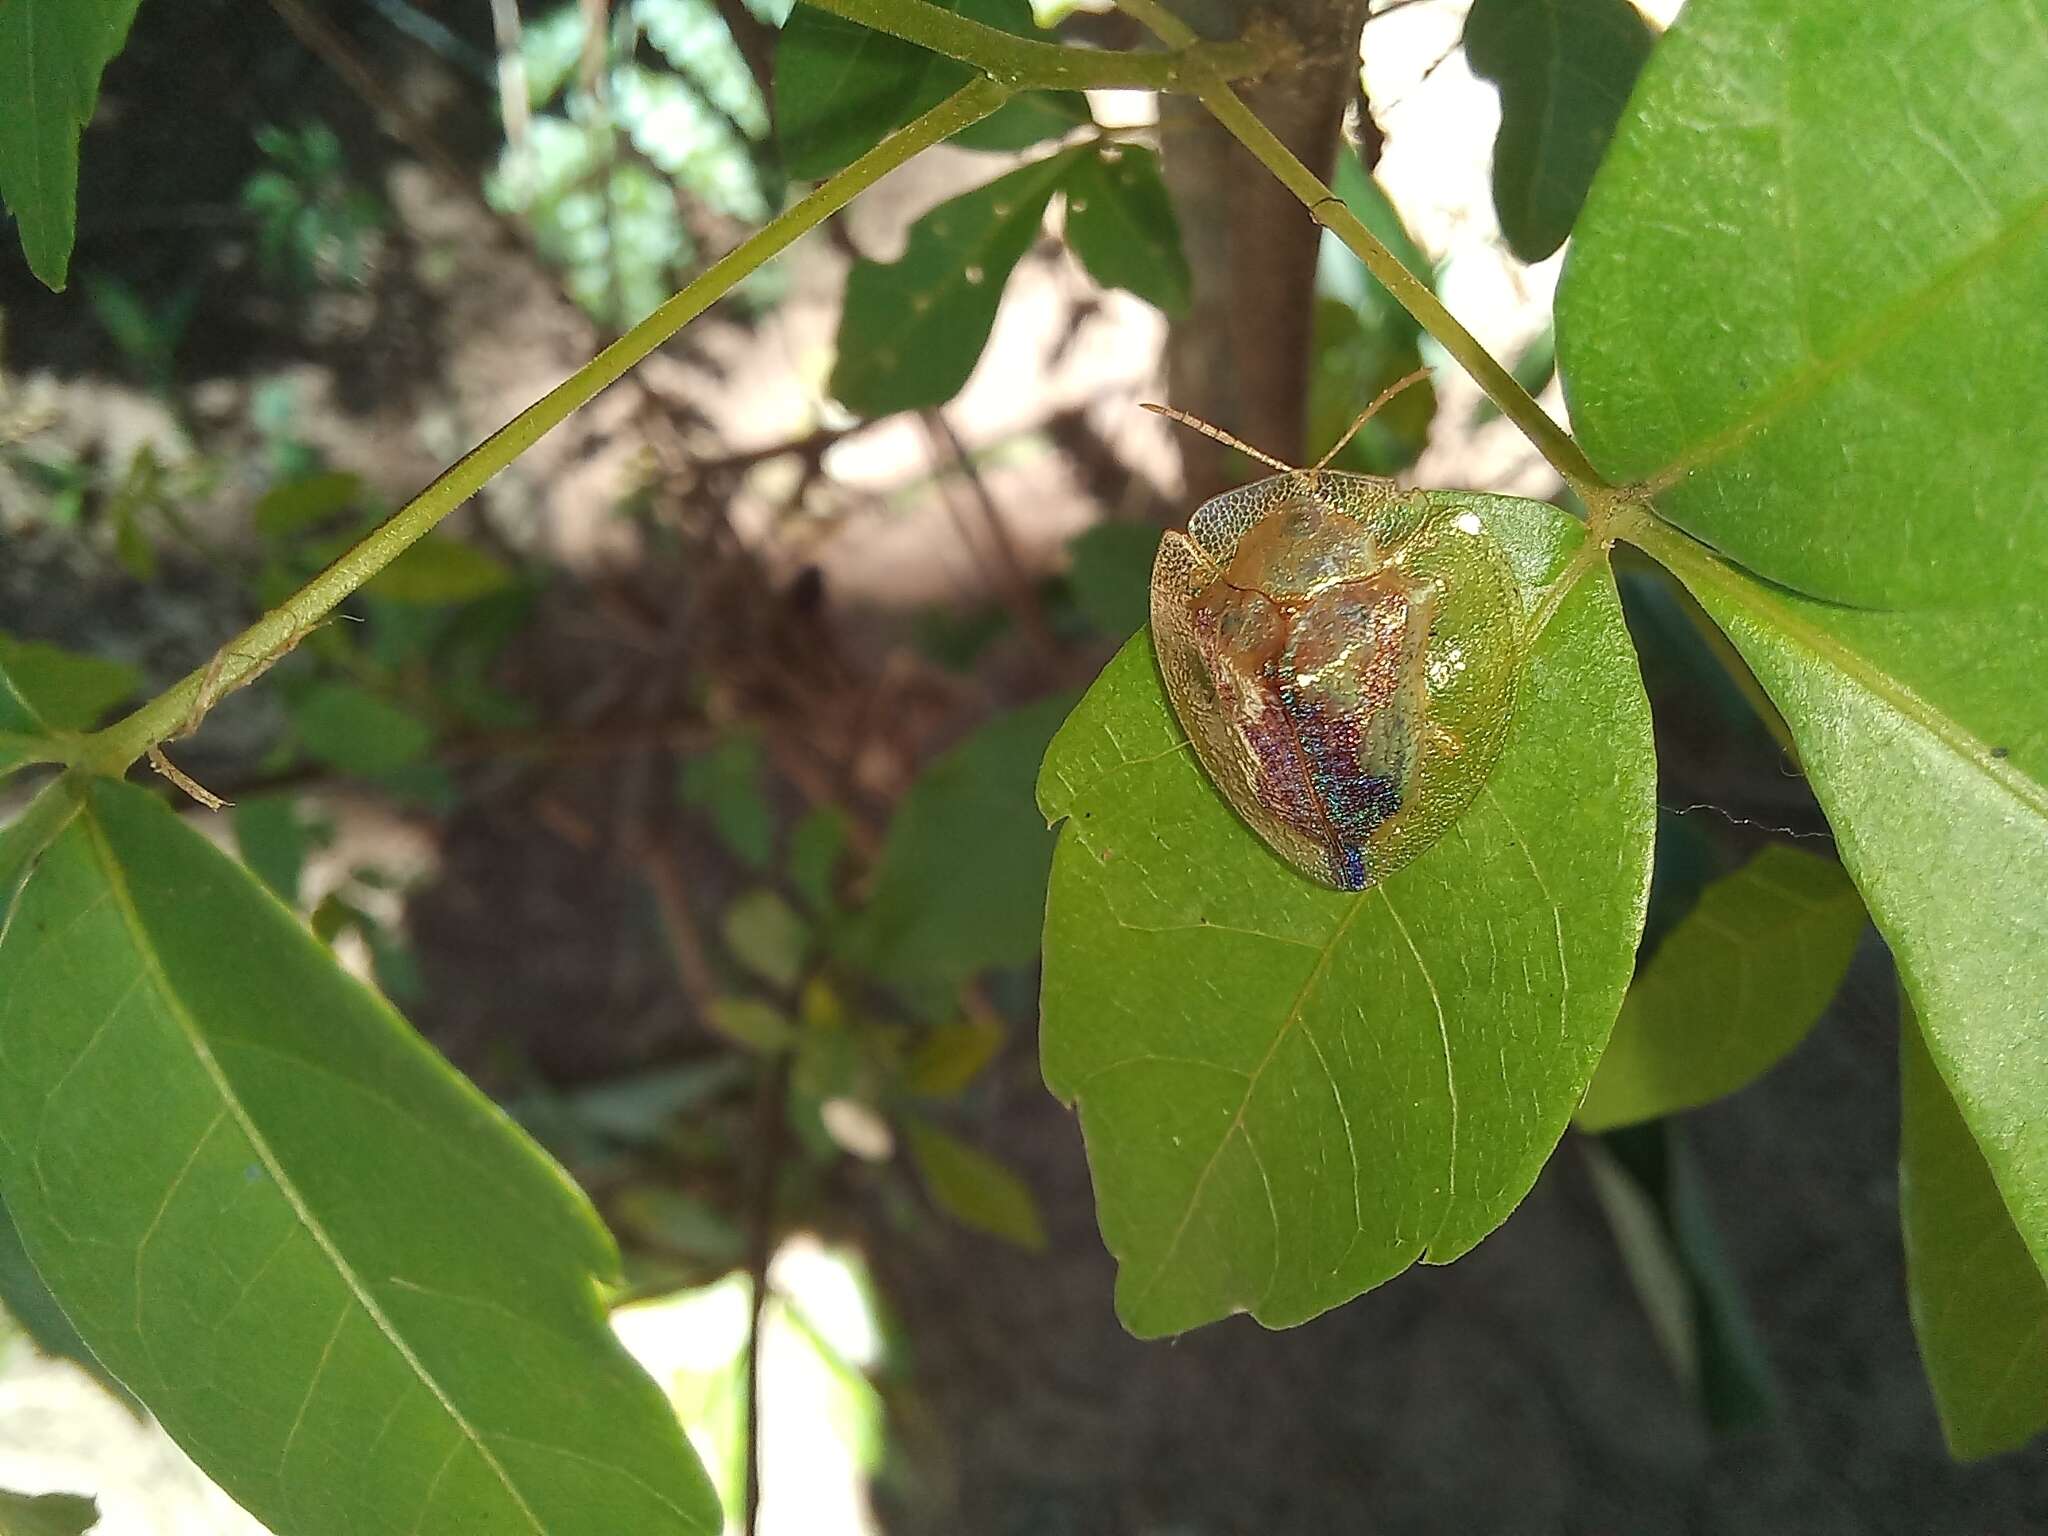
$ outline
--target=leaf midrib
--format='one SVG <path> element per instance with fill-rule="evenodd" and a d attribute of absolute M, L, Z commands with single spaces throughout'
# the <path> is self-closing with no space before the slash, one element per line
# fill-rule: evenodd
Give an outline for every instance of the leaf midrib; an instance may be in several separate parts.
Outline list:
<path fill-rule="evenodd" d="M 308 1205 L 217 1060 L 200 1027 L 175 990 L 130 891 L 125 874 L 98 818 L 87 806 L 82 819 L 121 918 L 152 986 L 233 1120 L 300 1225 L 336 1272 L 351 1297 L 494 1475 L 533 1531 L 545 1536 L 544 1526 L 504 1467 L 477 1430 L 405 1340 Z"/>
<path fill-rule="evenodd" d="M 1661 524 L 1630 539 L 1674 571 L 1699 595 L 1702 588 L 1724 597 L 1758 623 L 1800 647 L 1859 686 L 1904 719 L 1920 727 L 2038 819 L 2048 822 L 2048 788 L 2006 760 L 1993 757 L 1989 744 L 1907 684 L 1840 639 L 1776 602 L 1765 589 L 1672 527 Z"/>
<path fill-rule="evenodd" d="M 1983 271 L 1993 266 L 2009 247 L 2021 246 L 2027 236 L 2048 233 L 2048 194 L 2028 205 L 2008 224 L 1917 288 L 1911 289 L 1847 336 L 1830 356 L 1813 358 L 1807 367 L 1795 371 L 1752 410 L 1640 478 L 1652 491 L 1668 489 L 1730 452 L 1781 415 L 1812 397 L 1828 384 L 1876 354 L 1888 342 L 1928 318 Z"/>

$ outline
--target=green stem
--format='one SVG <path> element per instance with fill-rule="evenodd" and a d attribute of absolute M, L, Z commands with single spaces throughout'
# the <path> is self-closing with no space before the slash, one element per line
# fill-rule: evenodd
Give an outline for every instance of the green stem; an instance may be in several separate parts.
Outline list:
<path fill-rule="evenodd" d="M 1549 417 L 1519 383 L 1450 312 L 1423 282 L 1409 272 L 1332 192 L 1244 104 L 1223 80 L 1214 79 L 1199 86 L 1197 95 L 1209 112 L 1306 206 L 1312 218 L 1336 234 L 1413 317 L 1453 356 L 1580 496 L 1598 519 L 1616 494 L 1570 436 Z"/>
<path fill-rule="evenodd" d="M 1145 26 L 1170 47 L 1184 47 L 1196 41 L 1197 34 L 1158 0 L 1117 0 L 1118 7 Z"/>
<path fill-rule="evenodd" d="M 986 78 L 976 80 L 886 139 L 743 242 L 571 376 L 460 459 L 423 491 L 290 598 L 222 647 L 211 661 L 120 721 L 85 739 L 75 761 L 97 772 L 119 776 L 151 747 L 192 729 L 221 696 L 253 680 L 295 646 L 314 625 L 567 417 L 618 379 L 754 270 L 896 167 L 1000 107 L 1013 88 Z"/>
<path fill-rule="evenodd" d="M 922 0 L 804 0 L 820 10 L 903 39 L 977 69 L 1015 90 L 1121 88 L 1190 91 L 1199 80 L 1239 77 L 1259 73 L 1273 62 L 1275 49 L 1264 41 L 1198 42 L 1188 33 L 1186 44 L 1168 52 L 1137 53 L 1104 51 L 1049 43 L 1021 37 L 966 18 Z"/>

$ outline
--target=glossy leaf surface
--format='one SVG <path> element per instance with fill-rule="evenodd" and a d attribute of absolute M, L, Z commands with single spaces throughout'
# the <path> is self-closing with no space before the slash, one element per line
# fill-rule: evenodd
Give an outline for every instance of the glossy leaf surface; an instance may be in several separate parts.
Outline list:
<path fill-rule="evenodd" d="M 369 1530 L 485 1530 L 534 1533 L 711 1532 L 720 1526 L 715 1502 L 665 1400 L 609 1335 L 598 1287 L 616 1268 L 616 1252 L 588 1204 L 563 1173 L 326 952 L 252 877 L 141 789 L 61 781 L 23 819 L 34 835 L 0 847 L 0 891 L 13 892 L 0 945 L 0 1186 L 32 1259 L 86 1342 L 214 1479 L 271 1528 L 301 1536 Z"/>
<path fill-rule="evenodd" d="M 1573 418 L 1596 461 L 1613 476 L 1658 484 L 1657 508 L 1770 579 L 1852 602 L 1818 602 L 1759 582 L 1668 535 L 1647 538 L 1732 640 L 1781 713 L 1868 908 L 1895 955 L 1929 1047 L 2038 1266 L 2048 1261 L 2048 925 L 2048 698 L 2037 673 L 2048 644 L 2048 490 L 2037 424 L 2048 409 L 2048 331 L 2039 323 L 2048 257 L 2048 4 L 2021 0 L 1928 10 L 1840 1 L 1704 0 L 1687 8 L 1646 69 L 1579 224 L 1558 304 L 1559 355 Z"/>
<path fill-rule="evenodd" d="M 1798 590 L 1867 606 L 2039 600 L 2048 557 L 2048 477 L 2040 473 L 2039 427 L 2048 385 L 2048 153 L 2048 0 L 2000 0 L 1930 7 L 1851 0 L 1707 0 L 1686 7 L 1647 65 L 1578 225 L 1558 296 L 1558 348 L 1572 420 L 1593 460 L 1614 482 L 1670 483 L 1657 499 L 1664 514 L 1752 571 Z"/>
<path fill-rule="evenodd" d="M 1971 1459 L 2018 1447 L 2048 1426 L 2048 1353 L 2040 1344 L 2048 1334 L 2048 1286 L 2012 1223 L 2010 1212 L 1908 1012 L 1901 1025 L 1902 1128 L 1900 1197 L 1909 1297 L 1915 1331 L 1951 1451 Z"/>
<path fill-rule="evenodd" d="M 1448 1262 L 1481 1241 L 1526 1193 L 1583 1092 L 1626 987 L 1646 897 L 1655 807 L 1648 711 L 1610 577 L 1598 566 L 1567 595 L 1529 656 L 1512 741 L 1486 790 L 1435 847 L 1383 885 L 1356 895 L 1322 888 L 1293 872 L 1235 817 L 1197 765 L 1164 697 L 1147 632 L 1127 643 L 1054 740 L 1038 783 L 1041 809 L 1061 825 L 1046 914 L 1041 1057 L 1048 1087 L 1080 1110 L 1105 1241 L 1119 1260 L 1117 1307 L 1137 1334 L 1169 1334 L 1244 1309 L 1272 1327 L 1302 1321 L 1394 1275 L 1421 1257 Z M 1546 505 L 1457 496 L 1503 544 L 1525 597 L 1556 576 L 1580 541 L 1577 525 Z"/>
<path fill-rule="evenodd" d="M 1734 1092 L 1761 1074 L 1796 1046 L 1820 1016 L 1840 984 L 1866 919 L 1853 883 L 1835 860 L 1774 844 L 1742 868 L 1710 885 L 1633 981 L 1577 1121 L 1582 1129 L 1601 1130 L 1655 1118 Z"/>

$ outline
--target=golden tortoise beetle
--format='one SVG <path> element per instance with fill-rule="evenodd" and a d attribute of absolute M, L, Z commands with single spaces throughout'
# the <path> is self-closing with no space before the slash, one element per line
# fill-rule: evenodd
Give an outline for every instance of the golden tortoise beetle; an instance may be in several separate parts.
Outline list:
<path fill-rule="evenodd" d="M 1215 497 L 1191 515 L 1187 534 L 1165 533 L 1151 575 L 1150 622 L 1165 689 L 1204 769 L 1236 812 L 1294 869 L 1338 889 L 1362 890 L 1388 877 L 1440 838 L 1479 794 L 1507 743 L 1520 667 L 1521 596 L 1504 551 L 1473 512 L 1385 479 L 1324 468 L 1294 469 L 1179 411 L 1148 406 L 1274 466 L 1280 473 Z M 1356 429 L 1415 375 L 1382 394 L 1351 429 Z"/>

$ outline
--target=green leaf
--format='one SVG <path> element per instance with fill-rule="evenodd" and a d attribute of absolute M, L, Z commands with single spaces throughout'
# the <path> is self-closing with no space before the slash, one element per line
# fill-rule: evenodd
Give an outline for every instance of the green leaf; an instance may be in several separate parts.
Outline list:
<path fill-rule="evenodd" d="M 288 481 L 271 489 L 257 502 L 252 515 L 257 531 L 268 538 L 280 538 L 308 529 L 341 512 L 354 509 L 361 501 L 365 490 L 358 476 L 341 472 L 323 472 Z"/>
<path fill-rule="evenodd" d="M 0 1490 L 0 1536 L 82 1536 L 99 1522 L 99 1513 L 95 1500 L 84 1496 L 61 1493 L 31 1496 Z"/>
<path fill-rule="evenodd" d="M 419 761 L 431 745 L 432 733 L 427 725 L 380 696 L 353 685 L 329 683 L 316 686 L 290 703 L 290 713 L 302 746 L 310 757 L 343 773 L 368 776 L 392 772 Z"/>
<path fill-rule="evenodd" d="M 1179 228 L 1155 152 L 1134 146 L 1105 143 L 1080 156 L 1067 180 L 1066 242 L 1099 285 L 1128 289 L 1172 318 L 1185 314 L 1190 301 L 1191 276 L 1183 250 Z"/>
<path fill-rule="evenodd" d="M 745 968 L 779 988 L 792 988 L 801 977 L 810 946 L 810 929 L 801 916 L 779 895 L 764 887 L 743 894 L 726 909 L 723 920 L 723 936 L 733 955 Z"/>
<path fill-rule="evenodd" d="M 1511 249 L 1523 262 L 1539 262 L 1555 252 L 1570 233 L 1633 86 L 1657 39 L 1654 32 L 1628 0 L 1476 0 L 1465 22 L 1464 47 L 1473 72 L 1496 83 L 1501 97 L 1501 122 L 1494 153 L 1493 189 L 1500 225 Z"/>
<path fill-rule="evenodd" d="M 909 1119 L 905 1125 L 910 1153 L 936 1205 L 963 1224 L 1034 1252 L 1044 1250 L 1046 1238 L 1035 1198 L 1026 1184 L 994 1158 L 922 1119 Z"/>
<path fill-rule="evenodd" d="M 79 139 L 97 100 L 102 72 L 126 40 L 139 0 L 6 0 L 0 7 L 0 101 L 9 104 L 0 114 L 0 198 L 15 217 L 30 269 L 47 287 L 60 292 L 65 286 L 75 237 Z"/>
<path fill-rule="evenodd" d="M 1077 128 L 1093 126 L 1086 98 L 1081 92 L 1033 91 L 1020 93 L 988 116 L 959 131 L 950 141 L 958 147 L 989 152 L 1015 152 L 1070 133 Z M 962 14 L 997 26 L 996 15 L 1014 14 L 1003 0 L 964 0 L 959 7 Z"/>
<path fill-rule="evenodd" d="M 1318 454 L 1350 428 L 1361 411 L 1385 390 L 1423 366 L 1417 337 L 1409 326 L 1386 324 L 1370 309 L 1362 313 L 1340 300 L 1318 295 L 1313 306 L 1313 359 L 1308 402 L 1308 442 Z M 1437 403 L 1433 382 L 1425 377 L 1385 404 L 1336 454 L 1331 466 L 1359 473 L 1388 475 L 1413 463 L 1426 446 Z"/>
<path fill-rule="evenodd" d="M 0 673 L 6 692 L 0 694 L 0 729 L 75 731 L 93 728 L 111 708 L 136 694 L 143 679 L 131 665 L 42 643 L 15 640 L 0 631 Z"/>
<path fill-rule="evenodd" d="M 850 409 L 867 416 L 942 404 L 963 386 L 980 357 L 1010 272 L 1037 236 L 1047 204 L 1078 152 L 1070 151 L 1031 164 L 937 206 L 913 224 L 904 254 L 896 263 L 857 261 L 848 278 L 830 392 Z"/>
<path fill-rule="evenodd" d="M 616 1220 L 627 1234 L 655 1247 L 666 1256 L 684 1257 L 719 1266 L 731 1266 L 745 1261 L 746 1237 L 726 1215 L 700 1199 L 664 1185 L 634 1185 L 620 1192 L 615 1201 Z"/>
<path fill-rule="evenodd" d="M 126 1406 L 139 1413 L 141 1407 L 92 1354 L 34 1268 L 4 1203 L 0 1203 L 0 1303 L 39 1351 L 50 1356 L 71 1361 L 87 1371 Z"/>
<path fill-rule="evenodd" d="M 1737 1279 L 1724 1258 L 1698 1170 L 1674 1122 L 1657 1122 L 1584 1140 L 1591 1180 L 1648 1318 L 1678 1377 L 1700 1402 L 1710 1424 L 1723 1432 L 1751 1427 L 1773 1416 L 1777 1395 L 1767 1357 Z"/>
<path fill-rule="evenodd" d="M 143 790 L 63 780 L 51 790 L 66 815 L 8 909 L 0 953 L 0 1010 L 9 1068 L 0 1075 L 0 1188 L 34 1263 L 95 1355 L 134 1391 L 203 1469 L 268 1527 L 302 1536 L 370 1530 L 707 1531 L 719 1528 L 715 1501 L 663 1397 L 610 1337 L 597 1286 L 616 1271 L 616 1250 L 567 1176 L 322 949 L 250 876 Z"/>
<path fill-rule="evenodd" d="M 264 795 L 236 803 L 232 815 L 237 845 L 245 865 L 288 907 L 296 907 L 303 868 L 310 841 L 306 827 L 299 818 L 297 798 L 287 794 Z"/>
<path fill-rule="evenodd" d="M 790 831 L 787 870 L 791 885 L 816 914 L 826 914 L 837 906 L 837 874 L 846 848 L 848 818 L 834 807 L 820 806 L 805 814 Z"/>
<path fill-rule="evenodd" d="M 735 735 L 725 737 L 709 750 L 688 757 L 678 772 L 678 795 L 683 803 L 705 813 L 727 847 L 751 870 L 764 870 L 773 857 L 777 820 L 762 790 L 763 767 L 760 746 L 751 736 Z"/>
<path fill-rule="evenodd" d="M 1557 367 L 1554 329 L 1548 327 L 1529 341 L 1510 366 L 1510 374 L 1519 385 L 1532 396 L 1540 396 L 1555 376 Z M 1498 405 L 1489 397 L 1483 397 L 1473 409 L 1472 424 L 1478 426 L 1498 418 L 1501 414 Z"/>
<path fill-rule="evenodd" d="M 985 1068 L 1003 1044 L 1004 1032 L 999 1022 L 988 1016 L 946 1022 L 931 1029 L 918 1044 L 905 1067 L 905 1087 L 913 1093 L 930 1098 L 950 1098 L 962 1092 Z"/>
<path fill-rule="evenodd" d="M 1510 745 L 1483 794 L 1439 843 L 1382 886 L 1349 895 L 1298 877 L 1231 813 L 1194 760 L 1160 686 L 1148 633 L 1127 643 L 1053 742 L 1038 786 L 1041 807 L 1061 828 L 1046 911 L 1041 1063 L 1050 1089 L 1079 1108 L 1105 1241 L 1118 1259 L 1117 1308 L 1129 1329 L 1146 1336 L 1175 1332 L 1244 1309 L 1271 1327 L 1304 1321 L 1426 1258 L 1445 1263 L 1476 1245 L 1525 1195 L 1583 1093 L 1621 1002 L 1644 915 L 1654 826 L 1654 770 L 1649 715 L 1610 574 L 1602 562 L 1576 583 L 1531 649 Z M 1463 495 L 1441 498 L 1480 517 L 1502 544 L 1531 603 L 1582 543 L 1578 525 L 1548 505 Z"/>
<path fill-rule="evenodd" d="M 1110 636 L 1126 637 L 1146 623 L 1149 605 L 1149 582 L 1160 541 L 1160 530 L 1155 526 L 1131 523 L 1100 523 L 1086 531 L 1068 545 L 1071 563 L 1066 577 L 1077 609 L 1092 626 Z"/>
<path fill-rule="evenodd" d="M 793 1025 L 780 1009 L 760 999 L 744 997 L 723 997 L 713 1000 L 707 1023 L 732 1042 L 752 1051 L 771 1052 L 789 1048 L 795 1037 Z"/>
<path fill-rule="evenodd" d="M 1335 238 L 1326 232 L 1319 257 L 1314 306 L 1307 437 L 1316 452 L 1333 443 L 1383 390 L 1422 366 L 1419 325 Z M 1425 446 L 1437 405 L 1433 384 L 1425 380 L 1403 391 L 1359 431 L 1332 462 L 1335 467 L 1361 473 L 1388 475 L 1413 463 Z M 1351 151 L 1341 152 L 1332 186 L 1350 210 L 1413 274 L 1429 282 L 1433 269 L 1381 187 Z"/>
<path fill-rule="evenodd" d="M 2048 1353 L 2040 1345 L 2048 1333 L 2048 1282 L 2013 1224 L 2012 1214 L 1907 1008 L 1901 1031 L 1902 1109 L 1900 1195 L 1909 1302 L 1914 1328 L 1949 1447 L 1959 1458 L 1978 1458 L 2019 1447 L 2048 1427 Z"/>
<path fill-rule="evenodd" d="M 1603 1130 L 1666 1115 L 1732 1093 L 1763 1073 L 1797 1045 L 1820 1017 L 1844 976 L 1865 922 L 1863 906 L 1845 871 L 1834 860 L 1773 844 L 1742 868 L 1710 885 L 1632 983 L 1590 1089 L 1575 1118 L 1581 1129 Z"/>
<path fill-rule="evenodd" d="M 1641 541 L 1679 575 L 1735 645 L 1784 718 L 1848 869 L 1896 958 L 1932 1054 L 2038 1266 L 2048 1264 L 2048 906 L 2048 699 L 2037 674 L 2048 636 L 2038 585 L 2048 562 L 2048 489 L 2036 426 L 2048 408 L 2048 331 L 2039 318 L 2048 271 L 2048 161 L 2033 151 L 2048 133 L 2048 50 L 2012 45 L 2048 27 L 2043 0 L 1999 0 L 1938 14 L 1830 0 L 1789 8 L 1759 0 L 1707 0 L 1687 8 L 1648 66 L 1579 225 L 1558 305 L 1559 353 L 1574 421 L 1601 467 L 1622 478 L 1673 478 L 1658 508 L 1775 581 L 1892 609 L 1816 601 L 1752 580 L 1656 528 Z"/>
<path fill-rule="evenodd" d="M 774 62 L 777 131 L 786 171 L 801 180 L 823 180 L 973 79 L 971 68 L 905 41 L 799 3 L 781 29 Z M 1075 93 L 1033 92 L 1017 97 L 958 138 L 968 148 L 1017 150 L 1089 121 L 1085 101 Z M 1035 32 L 1031 12 L 1024 0 L 933 0 L 942 8 L 1023 37 Z"/>
<path fill-rule="evenodd" d="M 414 543 L 373 580 L 367 591 L 387 601 L 420 604 L 460 604 L 506 589 L 515 582 L 514 573 L 501 561 L 476 545 L 445 536 L 431 536 Z"/>
<path fill-rule="evenodd" d="M 1558 345 L 1572 421 L 1593 461 L 1614 483 L 1651 482 L 1663 514 L 1747 568 L 1794 589 L 1866 607 L 2038 601 L 2048 558 L 2048 476 L 2042 476 L 2039 426 L 2048 409 L 2048 154 L 2048 56 L 2044 0 L 2001 0 L 1934 8 L 1853 0 L 1708 0 L 1686 8 L 1647 66 L 1580 220 L 1557 300 Z"/>
<path fill-rule="evenodd" d="M 862 921 L 866 960 L 876 976 L 895 984 L 925 983 L 946 992 L 986 968 L 1027 964 L 1036 956 L 1052 842 L 1032 815 L 1032 785 L 1037 763 L 1073 700 L 1064 694 L 999 716 L 928 766 L 902 801 L 891 824 Z"/>
<path fill-rule="evenodd" d="M 1356 256 L 1332 232 L 1324 231 L 1319 249 L 1316 292 L 1351 306 L 1374 330 L 1413 338 L 1420 335 L 1420 325 L 1365 268 Z M 1409 272 L 1427 283 L 1433 281 L 1433 265 L 1414 240 L 1383 188 L 1349 148 L 1340 152 L 1331 187 L 1347 207 Z"/>
<path fill-rule="evenodd" d="M 1933 1053 L 2039 1264 L 2048 1265 L 2048 1059 L 2048 909 L 2039 894 L 2048 888 L 2048 704 L 2039 688 L 2038 659 L 2048 652 L 2048 612 L 2032 611 L 2000 624 L 1974 613 L 1870 613 L 1801 600 L 1704 563 L 1679 571 L 1743 655 L 1786 719 L 1847 867 L 1894 954 Z"/>

